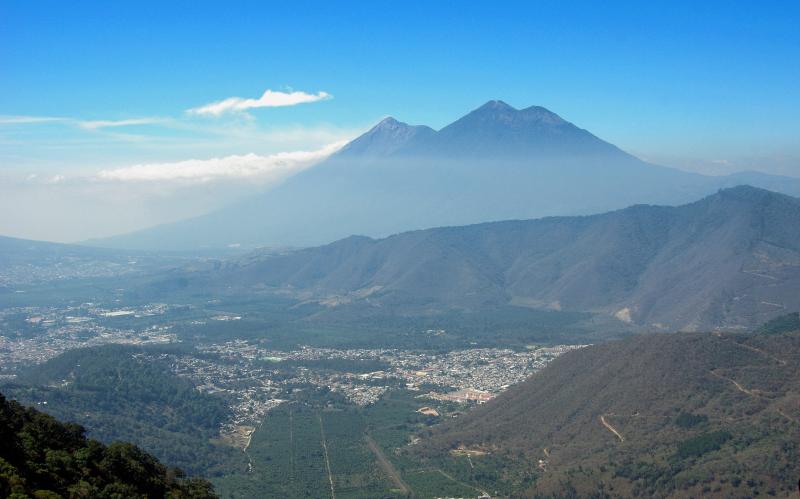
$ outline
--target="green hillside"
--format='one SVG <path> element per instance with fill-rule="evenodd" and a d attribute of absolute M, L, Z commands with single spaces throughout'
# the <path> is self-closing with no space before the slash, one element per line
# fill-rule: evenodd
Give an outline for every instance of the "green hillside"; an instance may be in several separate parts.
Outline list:
<path fill-rule="evenodd" d="M 181 468 L 191 475 L 212 475 L 226 472 L 230 467 L 241 468 L 246 466 L 240 453 L 229 447 L 215 444 L 221 423 L 228 415 L 229 410 L 223 398 L 198 392 L 190 382 L 171 373 L 166 365 L 141 358 L 142 349 L 134 347 L 110 345 L 101 347 L 73 350 L 40 365 L 33 366 L 14 383 L 3 387 L 4 392 L 23 403 L 39 406 L 48 413 L 63 420 L 78 422 L 86 427 L 90 436 L 104 442 L 123 440 L 135 443 L 165 462 Z"/>
<path fill-rule="evenodd" d="M 87 439 L 81 426 L 63 423 L 34 409 L 24 407 L 0 394 L 0 496 L 12 498 L 36 497 L 49 499 L 62 497 L 81 498 L 209 498 L 216 497 L 210 484 L 203 479 L 184 479 L 180 471 L 166 467 L 153 457 L 134 445 L 118 442 L 106 446 L 95 440 Z"/>

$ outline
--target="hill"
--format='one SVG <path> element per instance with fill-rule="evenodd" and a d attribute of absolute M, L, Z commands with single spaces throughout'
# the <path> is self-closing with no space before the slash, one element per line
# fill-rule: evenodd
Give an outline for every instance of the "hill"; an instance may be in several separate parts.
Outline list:
<path fill-rule="evenodd" d="M 501 222 L 409 232 L 378 240 L 354 236 L 329 245 L 281 254 L 253 254 L 221 266 L 216 272 L 192 275 L 194 286 L 251 294 L 271 291 L 326 305 L 328 317 L 358 306 L 361 315 L 377 310 L 423 315 L 445 310 L 485 310 L 508 305 L 568 311 L 595 312 L 650 329 L 750 328 L 800 305 L 796 291 L 800 285 L 800 199 L 746 186 L 727 189 L 693 203 L 677 207 L 639 205 L 601 215 Z"/>
<path fill-rule="evenodd" d="M 0 395 L 0 496 L 12 498 L 34 497 L 43 498 L 69 497 L 190 498 L 215 498 L 211 484 L 201 479 L 182 479 L 180 471 L 168 469 L 153 457 L 133 445 L 119 442 L 106 446 L 94 440 L 86 440 L 83 427 L 73 424 L 65 424 L 34 409 L 24 407 Z"/>
<path fill-rule="evenodd" d="M 197 391 L 190 382 L 173 374 L 166 365 L 143 359 L 143 349 L 127 346 L 109 345 L 69 351 L 42 364 L 32 366 L 15 381 L 2 386 L 2 391 L 20 402 L 44 408 L 47 413 L 63 420 L 77 422 L 86 427 L 90 436 L 104 442 L 121 440 L 135 443 L 161 460 L 181 468 L 191 475 L 212 476 L 226 471 L 229 467 L 244 466 L 241 455 L 232 448 L 212 443 L 218 439 L 220 425 L 230 414 L 225 399 Z"/>
<path fill-rule="evenodd" d="M 538 374 L 481 407 L 430 433 L 416 452 L 425 456 L 470 455 L 475 469 L 514 483 L 515 494 L 671 497 L 750 497 L 763 494 L 785 496 L 795 494 L 800 465 L 800 333 L 765 335 L 684 333 L 638 336 L 588 347 L 562 356 Z M 472 478 L 480 482 L 475 470 Z"/>
<path fill-rule="evenodd" d="M 519 110 L 501 101 L 491 101 L 438 131 L 424 126 L 411 126 L 389 117 L 320 164 L 255 197 L 196 218 L 92 242 L 97 245 L 121 248 L 182 249 L 210 248 L 238 244 L 245 246 L 299 247 L 322 244 L 354 234 L 382 237 L 407 230 L 559 215 L 580 215 L 617 209 L 634 204 L 678 204 L 692 201 L 722 188 L 747 183 L 800 196 L 800 180 L 754 174 L 725 177 L 709 177 L 646 163 L 538 105 Z"/>

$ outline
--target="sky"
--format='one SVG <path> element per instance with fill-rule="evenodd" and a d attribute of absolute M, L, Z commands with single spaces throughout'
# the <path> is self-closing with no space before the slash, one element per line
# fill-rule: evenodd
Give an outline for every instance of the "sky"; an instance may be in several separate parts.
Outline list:
<path fill-rule="evenodd" d="M 648 161 L 713 175 L 748 170 L 800 177 L 800 2 L 667 2 L 462 2 L 166 2 L 0 1 L 0 234 L 58 241 L 81 241 L 193 216 L 266 188 L 317 162 L 384 117 L 440 128 L 490 99 L 501 99 L 517 107 L 542 105 L 590 132 Z"/>

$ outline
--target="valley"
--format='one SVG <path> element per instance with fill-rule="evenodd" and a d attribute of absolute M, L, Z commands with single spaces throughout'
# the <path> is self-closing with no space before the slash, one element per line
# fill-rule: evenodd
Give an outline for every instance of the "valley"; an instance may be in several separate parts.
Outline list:
<path fill-rule="evenodd" d="M 329 2 L 209 2 L 0 0 L 0 499 L 796 499 L 800 480 L 800 46 L 800 2 L 520 2 Z"/>
<path fill-rule="evenodd" d="M 284 497 L 470 497 L 564 492 L 607 495 L 779 493 L 789 490 L 795 449 L 783 435 L 793 435 L 798 421 L 796 314 L 780 315 L 794 306 L 798 252 L 797 199 L 741 186 L 680 207 L 638 206 L 601 215 L 504 222 L 403 233 L 384 239 L 350 238 L 317 248 L 211 256 L 152 257 L 144 268 L 115 267 L 73 278 L 61 273 L 62 259 L 28 262 L 17 256 L 6 269 L 37 265 L 35 280 L 7 270 L 0 319 L 0 393 L 85 428 L 89 436 L 107 442 L 125 439 L 193 476 L 208 477 L 222 497 L 254 497 L 262 491 Z M 67 261 L 91 265 L 93 250 L 59 247 Z M 662 333 L 682 325 L 691 330 L 708 326 L 709 332 Z M 752 461 L 747 455 L 770 452 L 768 461 Z M 753 477 L 751 481 L 736 481 L 741 472 Z"/>

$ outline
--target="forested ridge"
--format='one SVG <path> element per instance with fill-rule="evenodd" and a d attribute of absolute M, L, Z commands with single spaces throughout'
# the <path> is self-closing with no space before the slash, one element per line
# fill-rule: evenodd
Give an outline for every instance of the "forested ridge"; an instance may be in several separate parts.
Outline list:
<path fill-rule="evenodd" d="M 107 446 L 95 440 L 86 438 L 84 428 L 76 424 L 62 423 L 50 416 L 8 400 L 0 393 L 0 496 L 12 498 L 56 498 L 60 497 L 81 498 L 212 498 L 216 496 L 210 483 L 200 478 L 184 478 L 182 471 L 162 465 L 156 458 L 130 443 L 116 442 Z"/>

